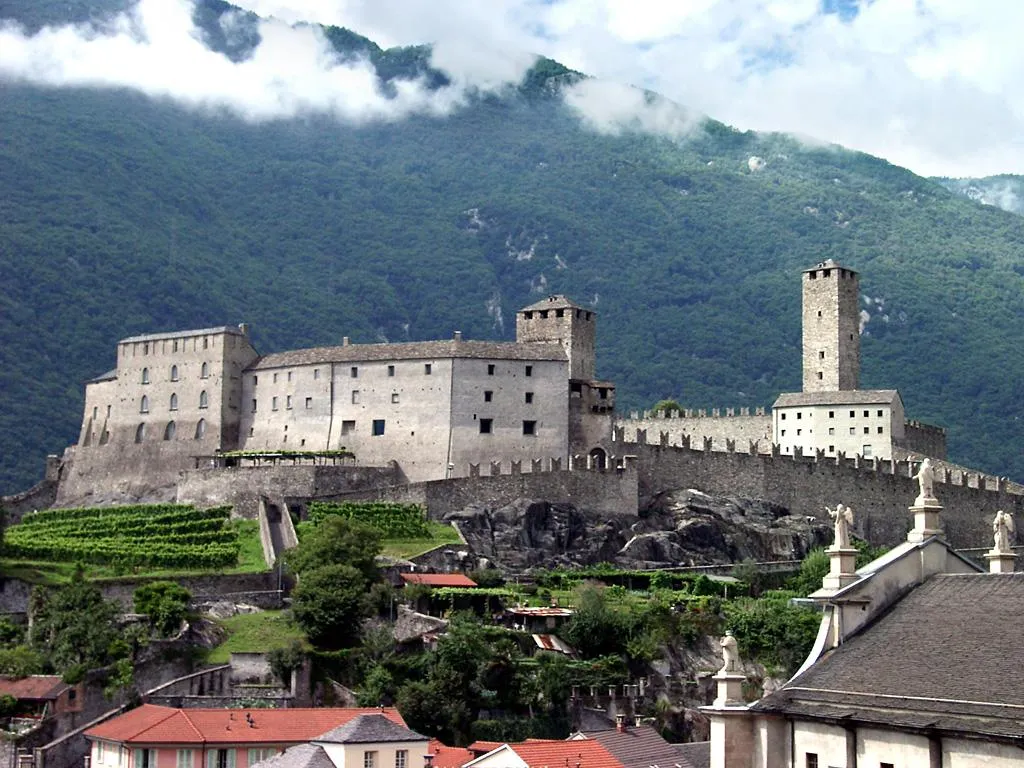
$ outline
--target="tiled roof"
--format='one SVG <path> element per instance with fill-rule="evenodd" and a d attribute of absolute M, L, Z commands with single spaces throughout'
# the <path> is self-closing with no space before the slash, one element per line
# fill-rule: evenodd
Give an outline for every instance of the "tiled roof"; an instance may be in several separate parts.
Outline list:
<path fill-rule="evenodd" d="M 853 270 L 838 263 L 834 260 L 830 258 L 802 271 L 804 272 L 808 272 L 823 268 L 844 269 L 850 272 L 856 272 Z"/>
<path fill-rule="evenodd" d="M 507 745 L 531 768 L 625 768 L 622 762 L 600 743 L 589 739 L 562 741 L 531 741 Z"/>
<path fill-rule="evenodd" d="M 396 708 L 228 709 L 181 709 L 146 704 L 88 730 L 85 735 L 89 737 L 132 744 L 263 743 L 285 744 L 307 742 L 363 714 L 382 714 L 394 723 L 406 726 Z M 251 728 L 246 718 L 247 713 L 253 718 Z"/>
<path fill-rule="evenodd" d="M 478 587 L 477 583 L 464 574 L 439 574 L 417 573 L 404 573 L 400 576 L 406 583 L 423 584 L 430 586 L 444 587 L 448 586 L 457 587 Z"/>
<path fill-rule="evenodd" d="M 900 727 L 924 727 L 996 737 L 1019 737 L 1024 731 L 1024 681 L 1019 674 L 1018 638 L 1024 634 L 1024 573 L 945 575 L 935 576 L 909 593 L 881 617 L 829 653 L 796 680 L 752 706 L 756 710 L 825 720 L 840 719 Z"/>
<path fill-rule="evenodd" d="M 900 398 L 898 390 L 890 389 L 888 390 L 851 390 L 816 392 L 782 393 L 773 404 L 773 408 L 797 406 L 826 405 L 838 405 L 889 404 Z"/>
<path fill-rule="evenodd" d="M 304 743 L 289 748 L 282 753 L 277 754 L 255 764 L 263 768 L 337 768 L 322 747 Z"/>
<path fill-rule="evenodd" d="M 478 755 L 466 748 L 446 746 L 436 739 L 431 739 L 429 746 L 429 752 L 434 756 L 432 762 L 433 768 L 460 768 L 466 763 L 474 759 Z"/>
<path fill-rule="evenodd" d="M 238 326 L 219 326 L 209 328 L 179 331 L 155 333 L 139 335 L 123 339 L 118 343 L 132 343 L 137 342 L 166 340 L 205 335 L 214 335 L 223 333 L 241 336 L 245 335 Z"/>
<path fill-rule="evenodd" d="M 709 768 L 710 764 L 710 741 L 703 741 L 701 742 L 682 743 L 672 745 L 678 752 L 682 759 L 682 768 Z"/>
<path fill-rule="evenodd" d="M 412 360 L 422 359 L 431 360 L 457 358 L 538 361 L 567 361 L 567 355 L 562 345 L 557 343 L 537 342 L 529 343 L 443 340 L 437 341 L 373 344 L 354 344 L 287 351 L 263 356 L 246 370 L 254 370 L 335 362 L 362 362 Z"/>
<path fill-rule="evenodd" d="M 664 768 L 670 768 L 681 761 L 677 750 L 671 745 L 652 727 L 645 725 L 629 727 L 621 733 L 616 729 L 587 733 L 585 737 L 599 743 L 627 768 L 649 768 L 653 765 L 658 765 Z"/>
<path fill-rule="evenodd" d="M 33 675 L 28 677 L 16 678 L 5 676 L 0 676 L 0 695 L 9 695 L 19 700 L 53 700 L 69 687 L 60 676 L 42 675 Z"/>
<path fill-rule="evenodd" d="M 552 295 L 527 306 L 522 308 L 520 312 L 562 308 L 585 309 L 568 298 L 563 295 Z M 592 312 L 594 310 L 586 310 Z"/>
<path fill-rule="evenodd" d="M 428 737 L 420 734 L 378 713 L 359 715 L 348 722 L 316 738 L 315 742 L 346 744 L 428 741 Z"/>
<path fill-rule="evenodd" d="M 116 368 L 89 380 L 85 383 L 97 383 L 105 381 L 115 380 L 118 378 L 117 374 L 117 370 Z"/>

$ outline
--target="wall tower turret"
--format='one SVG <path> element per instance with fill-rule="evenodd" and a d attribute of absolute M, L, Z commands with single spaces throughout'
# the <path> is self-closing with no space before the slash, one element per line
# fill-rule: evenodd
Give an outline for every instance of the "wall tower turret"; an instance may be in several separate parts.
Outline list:
<path fill-rule="evenodd" d="M 859 278 L 857 273 L 829 259 L 803 272 L 803 331 L 802 340 L 803 362 L 803 392 L 821 392 L 855 390 L 859 388 L 860 337 L 859 332 Z"/>
<path fill-rule="evenodd" d="M 516 330 L 516 339 L 519 343 L 542 342 L 557 342 L 563 345 L 569 358 L 569 378 L 579 380 L 591 380 L 595 378 L 595 357 L 596 313 L 575 304 L 564 296 L 554 295 L 526 307 L 517 313 Z"/>

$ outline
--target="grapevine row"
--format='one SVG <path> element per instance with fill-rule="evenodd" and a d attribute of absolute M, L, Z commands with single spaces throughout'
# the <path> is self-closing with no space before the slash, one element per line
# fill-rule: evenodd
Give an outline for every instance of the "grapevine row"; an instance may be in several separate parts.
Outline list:
<path fill-rule="evenodd" d="M 430 533 L 426 523 L 426 512 L 420 505 L 389 502 L 312 502 L 309 507 L 310 520 L 316 523 L 329 516 L 340 516 L 369 525 L 381 531 L 386 538 L 395 539 L 413 539 L 430 538 Z"/>

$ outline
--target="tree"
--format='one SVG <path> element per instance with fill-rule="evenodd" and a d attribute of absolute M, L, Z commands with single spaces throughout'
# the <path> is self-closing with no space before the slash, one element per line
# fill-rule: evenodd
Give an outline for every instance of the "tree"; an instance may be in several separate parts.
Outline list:
<path fill-rule="evenodd" d="M 379 578 L 375 560 L 381 549 L 382 534 L 376 529 L 339 516 L 328 516 L 300 541 L 299 545 L 285 554 L 285 560 L 290 569 L 301 577 L 308 571 L 338 564 L 343 564 L 360 572 L 364 585 Z"/>
<path fill-rule="evenodd" d="M 822 588 L 822 580 L 828 574 L 830 565 L 828 555 L 824 549 L 818 548 L 813 550 L 807 554 L 801 563 L 799 572 L 789 582 L 789 588 L 803 596 Z"/>
<path fill-rule="evenodd" d="M 655 404 L 651 409 L 653 413 L 662 413 L 667 415 L 671 412 L 681 412 L 684 410 L 675 399 L 662 399 Z"/>
<path fill-rule="evenodd" d="M 178 630 L 186 616 L 191 598 L 191 593 L 179 584 L 171 581 L 157 581 L 140 586 L 134 591 L 133 600 L 136 613 L 147 615 L 150 625 L 161 635 L 170 635 Z"/>
<path fill-rule="evenodd" d="M 605 595 L 605 588 L 592 584 L 585 584 L 576 590 L 574 615 L 559 634 L 585 658 L 591 658 L 607 654 L 619 654 L 623 652 L 628 633 L 627 620 L 610 607 Z"/>
<path fill-rule="evenodd" d="M 82 569 L 78 568 L 69 585 L 55 589 L 36 587 L 31 595 L 30 604 L 33 620 L 29 636 L 29 645 L 46 656 L 53 667 L 61 672 L 77 664 L 92 668 L 105 665 L 115 658 L 119 649 L 114 642 L 121 638 L 116 621 L 121 611 L 115 603 L 105 600 L 97 587 L 85 579 Z"/>
<path fill-rule="evenodd" d="M 293 672 L 304 663 L 306 656 L 306 649 L 300 641 L 292 640 L 290 644 L 284 647 L 274 648 L 268 652 L 267 659 L 272 672 L 285 686 L 290 686 Z"/>
<path fill-rule="evenodd" d="M 40 653 L 24 645 L 20 645 L 12 648 L 0 650 L 0 674 L 19 678 L 42 673 L 45 668 L 45 657 Z"/>
<path fill-rule="evenodd" d="M 361 621 L 365 615 L 365 574 L 351 565 L 335 564 L 311 569 L 302 573 L 299 583 L 293 591 L 293 613 L 296 621 L 306 633 L 313 644 L 336 648 L 350 647 L 358 641 Z"/>

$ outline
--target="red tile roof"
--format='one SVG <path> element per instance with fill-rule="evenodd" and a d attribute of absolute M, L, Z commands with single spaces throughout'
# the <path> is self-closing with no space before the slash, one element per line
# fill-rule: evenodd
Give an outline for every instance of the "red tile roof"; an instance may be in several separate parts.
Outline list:
<path fill-rule="evenodd" d="M 525 742 L 507 745 L 508 749 L 513 751 L 531 768 L 624 768 L 623 764 L 598 742 L 586 739 L 575 741 L 533 740 Z"/>
<path fill-rule="evenodd" d="M 0 695 L 9 695 L 19 700 L 52 700 L 57 698 L 61 692 L 69 687 L 60 676 L 42 675 L 33 675 L 22 678 L 14 678 L 7 676 L 0 676 Z"/>
<path fill-rule="evenodd" d="M 390 720 L 405 727 L 405 723 L 396 708 L 234 709 L 181 709 L 146 704 L 86 731 L 87 737 L 131 744 L 183 744 L 216 743 L 222 744 L 245 743 L 286 744 L 307 742 L 364 714 L 382 714 Z M 253 727 L 248 726 L 246 713 L 252 716 Z"/>
<path fill-rule="evenodd" d="M 473 759 L 478 755 L 466 748 L 454 747 L 450 747 L 443 744 L 434 738 L 430 743 L 429 748 L 430 753 L 434 755 L 432 763 L 433 768 L 459 768 Z"/>
<path fill-rule="evenodd" d="M 422 584 L 434 587 L 478 587 L 477 583 L 463 574 L 439 574 L 417 573 L 404 573 L 400 575 L 405 583 Z"/>

